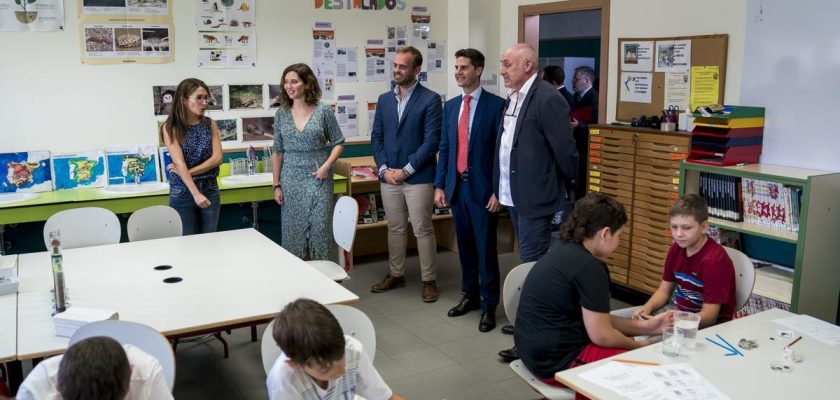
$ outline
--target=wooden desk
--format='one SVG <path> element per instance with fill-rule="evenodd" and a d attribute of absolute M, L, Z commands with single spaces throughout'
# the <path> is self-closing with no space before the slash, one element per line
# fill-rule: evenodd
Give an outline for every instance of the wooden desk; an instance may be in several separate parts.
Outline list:
<path fill-rule="evenodd" d="M 0 205 L 0 224 L 7 224 L 44 221 L 53 214 L 63 210 L 81 207 L 100 207 L 108 209 L 116 213 L 129 213 L 148 206 L 157 205 L 168 205 L 169 194 L 167 189 L 161 191 L 136 194 L 103 194 L 99 188 L 81 188 L 77 189 L 44 192 L 40 193 L 38 198 L 23 202 Z M 223 185 L 219 177 L 219 187 L 221 191 L 221 204 L 227 204 L 248 203 L 254 201 L 260 201 L 273 200 L 273 192 L 270 188 L 271 183 Z M 343 194 L 347 192 L 347 178 L 339 175 L 334 175 L 334 193 Z"/>
<path fill-rule="evenodd" d="M 300 297 L 308 297 L 325 304 L 358 302 L 358 296 L 334 282 L 253 229 L 245 229 L 206 234 L 75 249 L 64 251 L 64 267 L 70 305 L 115 310 L 121 320 L 145 323 L 170 338 L 268 321 L 287 303 Z M 68 339 L 55 336 L 50 314 L 52 282 L 49 255 L 44 252 L 19 255 L 19 273 L 21 284 L 19 290 L 17 359 L 22 360 L 59 354 L 66 350 Z M 163 283 L 163 278 L 181 277 L 184 281 L 176 283 Z M 172 265 L 172 269 L 161 271 L 152 269 L 159 265 Z"/>
<path fill-rule="evenodd" d="M 770 362 L 780 359 L 783 349 L 792 340 L 776 338 L 777 331 L 785 328 L 771 320 L 796 315 L 787 311 L 773 309 L 698 331 L 697 348 L 691 351 L 684 350 L 683 356 L 675 359 L 663 356 L 661 352 L 661 342 L 619 355 L 615 358 L 658 362 L 662 364 L 688 363 L 721 391 L 733 399 L 794 399 L 803 398 L 818 399 L 837 398 L 836 385 L 837 374 L 834 368 L 840 360 L 840 346 L 828 346 L 805 335 L 792 349 L 804 356 L 804 362 L 795 364 L 791 372 L 777 372 L 770 369 Z M 609 359 L 559 372 L 554 377 L 576 391 L 594 399 L 622 399 L 619 394 L 580 378 L 579 374 L 607 363 Z M 719 342 L 714 334 L 719 334 L 735 346 L 741 338 L 755 339 L 759 345 L 758 349 L 748 350 L 739 349 L 745 356 L 726 356 L 725 350 L 704 340 L 707 336 Z"/>

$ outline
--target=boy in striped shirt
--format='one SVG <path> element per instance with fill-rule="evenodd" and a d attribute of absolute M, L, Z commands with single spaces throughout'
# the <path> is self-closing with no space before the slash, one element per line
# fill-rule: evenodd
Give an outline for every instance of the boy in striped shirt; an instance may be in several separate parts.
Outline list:
<path fill-rule="evenodd" d="M 734 266 L 723 247 L 706 235 L 709 227 L 706 201 L 694 194 L 688 194 L 676 202 L 669 211 L 670 227 L 674 241 L 669 250 L 665 260 L 663 276 L 660 286 L 647 302 L 633 313 L 634 318 L 654 313 L 661 309 L 674 309 L 699 313 L 700 317 L 700 329 L 731 320 L 734 312 L 736 295 Z"/>

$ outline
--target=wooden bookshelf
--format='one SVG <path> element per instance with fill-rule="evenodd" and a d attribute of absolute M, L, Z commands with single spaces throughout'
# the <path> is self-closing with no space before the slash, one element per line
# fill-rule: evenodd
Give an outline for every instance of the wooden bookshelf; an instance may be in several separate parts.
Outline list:
<path fill-rule="evenodd" d="M 775 165 L 755 164 L 740 166 L 719 167 L 683 162 L 681 166 L 680 194 L 699 193 L 699 178 L 701 171 L 721 175 L 764 180 L 803 188 L 799 218 L 799 233 L 772 229 L 757 224 L 710 219 L 713 225 L 726 229 L 797 245 L 792 285 L 788 286 L 786 282 L 788 278 L 775 276 L 769 271 L 758 270 L 755 292 L 782 301 L 791 302 L 791 311 L 810 315 L 832 323 L 837 323 L 840 305 L 840 269 L 836 266 L 840 257 L 840 248 L 837 244 L 837 233 L 840 226 L 840 215 L 837 211 L 837 201 L 840 197 L 840 173 L 809 170 Z"/>

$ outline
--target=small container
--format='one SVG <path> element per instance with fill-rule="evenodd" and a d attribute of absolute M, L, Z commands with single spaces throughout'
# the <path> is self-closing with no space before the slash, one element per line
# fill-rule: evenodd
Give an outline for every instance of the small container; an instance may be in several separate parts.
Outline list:
<path fill-rule="evenodd" d="M 4 268 L 0 270 L 0 296 L 16 293 L 18 288 L 19 282 L 18 278 L 15 273 L 15 268 Z"/>

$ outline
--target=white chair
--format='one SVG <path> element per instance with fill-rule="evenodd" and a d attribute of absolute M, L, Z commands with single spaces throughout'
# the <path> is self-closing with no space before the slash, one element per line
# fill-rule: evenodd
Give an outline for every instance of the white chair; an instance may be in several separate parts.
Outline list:
<path fill-rule="evenodd" d="M 175 356 L 167 339 L 160 333 L 149 326 L 134 322 L 113 320 L 106 320 L 86 324 L 79 328 L 69 340 L 69 346 L 89 337 L 103 336 L 112 338 L 123 345 L 130 344 L 156 358 L 160 364 L 168 387 L 171 391 L 175 381 Z"/>
<path fill-rule="evenodd" d="M 511 325 L 515 325 L 515 320 L 523 283 L 528 274 L 536 262 L 529 262 L 518 265 L 509 272 L 504 281 L 502 293 L 504 311 Z"/>
<path fill-rule="evenodd" d="M 332 227 L 335 241 L 343 251 L 343 253 L 340 258 L 348 264 L 349 254 L 352 248 L 354 240 L 358 215 L 358 204 L 355 199 L 349 196 L 341 196 L 337 202 L 334 210 Z M 340 282 L 348 279 L 348 275 L 344 267 L 330 260 L 314 260 L 307 263 L 334 281 Z"/>
<path fill-rule="evenodd" d="M 734 312 L 740 311 L 746 305 L 753 290 L 755 281 L 755 267 L 750 258 L 740 251 L 729 247 L 723 247 L 733 263 L 735 271 L 736 297 L 736 306 Z"/>
<path fill-rule="evenodd" d="M 376 338 L 373 324 L 367 315 L 361 311 L 350 306 L 342 305 L 326 305 L 325 307 L 335 316 L 342 328 L 344 334 L 355 338 L 362 343 L 364 352 L 373 364 L 376 349 Z M 274 321 L 272 320 L 266 328 L 262 336 L 261 343 L 261 350 L 263 366 L 267 375 L 282 351 L 276 343 L 272 335 Z"/>
<path fill-rule="evenodd" d="M 181 219 L 176 210 L 168 206 L 162 205 L 156 205 L 137 210 L 128 218 L 127 227 L 128 238 L 130 242 L 163 238 L 181 236 L 183 232 Z"/>
<path fill-rule="evenodd" d="M 510 271 L 505 279 L 503 287 L 503 304 L 506 315 L 511 324 L 515 326 L 516 314 L 524 281 L 530 271 L 537 262 L 529 262 L 521 264 Z M 541 395 L 549 400 L 558 399 L 573 399 L 575 395 L 571 389 L 557 387 L 543 382 L 534 376 L 520 360 L 515 360 L 510 363 L 511 369 L 530 386 Z"/>
<path fill-rule="evenodd" d="M 48 250 L 50 248 L 49 233 L 53 231 L 61 231 L 61 248 L 67 249 L 119 243 L 121 234 L 120 222 L 115 214 L 109 210 L 98 207 L 84 207 L 61 211 L 49 217 L 44 225 L 43 234 L 44 242 Z"/>

